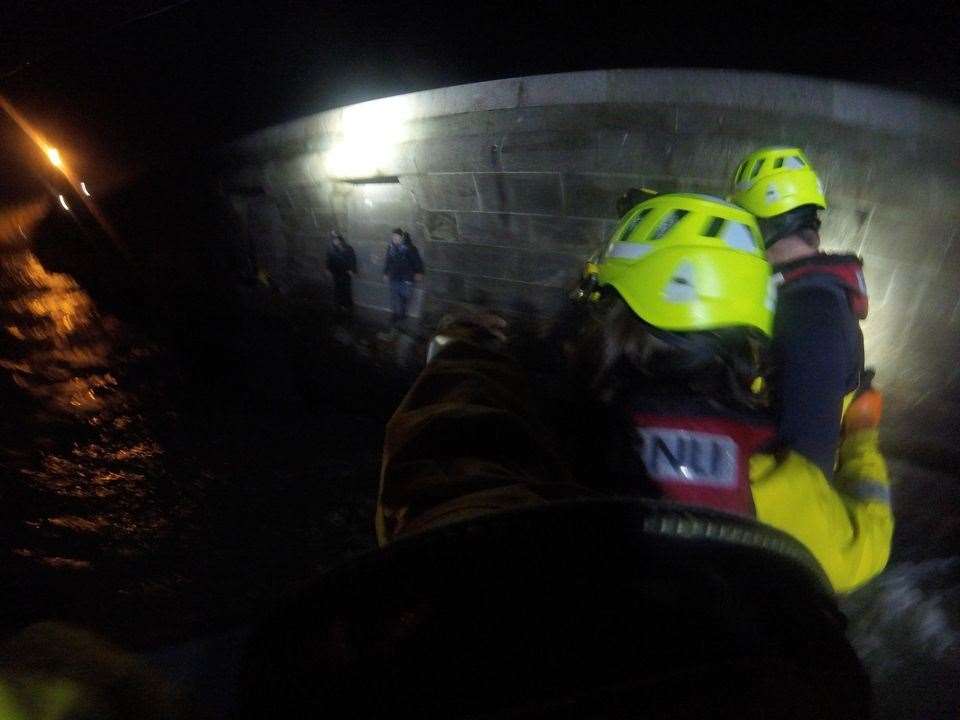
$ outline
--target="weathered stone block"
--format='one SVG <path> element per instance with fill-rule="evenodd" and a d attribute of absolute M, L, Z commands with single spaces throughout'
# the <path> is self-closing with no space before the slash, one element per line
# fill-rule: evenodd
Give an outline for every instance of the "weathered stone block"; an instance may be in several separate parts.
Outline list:
<path fill-rule="evenodd" d="M 451 212 L 421 211 L 419 215 L 417 224 L 421 231 L 422 236 L 426 239 L 437 242 L 455 242 L 459 240 L 459 234 L 456 214 Z"/>
<path fill-rule="evenodd" d="M 612 102 L 591 109 L 591 114 L 595 118 L 601 129 L 613 131 L 648 132 L 673 134 L 677 128 L 677 109 L 674 105 L 656 102 L 650 103 L 628 103 Z"/>
<path fill-rule="evenodd" d="M 527 215 L 517 214 L 482 212 L 484 213 L 458 213 L 460 240 L 464 243 L 498 245 L 513 247 L 522 247 L 531 244 L 530 224 L 533 218 Z"/>
<path fill-rule="evenodd" d="M 565 215 L 574 217 L 617 218 L 616 200 L 630 187 L 643 187 L 643 182 L 639 176 L 633 175 L 593 174 L 564 174 L 562 178 L 565 204 Z"/>
<path fill-rule="evenodd" d="M 487 211 L 515 211 L 546 214 L 560 214 L 562 202 L 559 175 L 555 173 L 485 173 L 475 175 L 480 197 L 480 209 Z"/>
<path fill-rule="evenodd" d="M 676 177 L 695 178 L 714 182 L 726 188 L 738 165 L 747 154 L 763 145 L 762 141 L 754 137 L 719 135 L 678 135 L 668 148 L 668 159 L 667 164 L 668 174 Z"/>
<path fill-rule="evenodd" d="M 644 102 L 659 102 L 683 104 L 707 104 L 750 111 L 754 110 L 794 112 L 800 107 L 820 115 L 832 110 L 833 92 L 829 84 L 822 81 L 794 76 L 721 70 L 656 69 L 635 71 L 611 71 L 608 82 L 609 96 L 623 101 Z"/>
<path fill-rule="evenodd" d="M 403 186 L 411 191 L 413 198 L 425 210 L 478 210 L 480 206 L 473 174 L 450 173 L 433 175 L 407 176 L 400 179 Z"/>
<path fill-rule="evenodd" d="M 500 147 L 503 136 L 488 134 L 471 134 L 447 138 L 428 138 L 411 144 L 417 174 L 457 172 L 488 172 L 500 170 Z"/>
<path fill-rule="evenodd" d="M 833 118 L 839 122 L 880 129 L 920 134 L 936 137 L 950 137 L 957 138 L 960 134 L 960 121 L 954 108 L 946 104 L 912 95 L 849 83 L 834 81 L 832 90 L 833 98 L 830 109 Z"/>
<path fill-rule="evenodd" d="M 583 265 L 583 258 L 576 255 L 555 253 L 543 251 L 527 251 L 519 253 L 518 264 L 512 276 L 521 281 L 562 288 L 571 288 L 578 281 Z"/>
<path fill-rule="evenodd" d="M 505 248 L 477 245 L 463 245 L 456 243 L 441 243 L 427 242 L 425 246 L 424 261 L 432 269 L 467 275 L 480 275 L 493 278 L 517 279 L 517 270 L 520 258 L 519 251 Z"/>
<path fill-rule="evenodd" d="M 767 138 L 762 144 L 774 144 L 781 129 L 784 115 L 779 113 L 757 109 L 746 111 L 733 107 L 711 105 L 706 103 L 682 103 L 675 106 L 671 129 L 677 134 L 742 136 Z M 807 118 L 807 123 L 816 123 L 813 119 Z"/>
<path fill-rule="evenodd" d="M 537 76 L 521 78 L 517 93 L 517 106 L 555 106 L 565 104 L 601 103 L 608 99 L 608 84 L 609 72 L 600 70 Z"/>
<path fill-rule="evenodd" d="M 355 191 L 347 199 L 347 212 L 352 219 L 370 223 L 381 223 L 412 227 L 417 215 L 415 204 L 407 191 L 398 184 L 369 184 L 357 186 Z"/>
<path fill-rule="evenodd" d="M 528 235 L 531 246 L 548 250 L 579 253 L 589 253 L 601 244 L 607 235 L 606 230 L 607 223 L 601 220 L 561 217 L 530 216 Z"/>
<path fill-rule="evenodd" d="M 598 167 L 605 172 L 641 175 L 660 175 L 668 173 L 676 139 L 674 132 L 664 130 L 631 127 L 622 129 L 609 129 L 597 133 L 598 151 Z"/>
<path fill-rule="evenodd" d="M 534 131 L 513 132 L 508 134 L 499 147 L 499 165 L 502 170 L 514 172 L 519 171 L 555 171 L 559 169 L 574 171 L 589 171 L 598 169 L 597 141 L 594 135 L 584 132 L 558 132 L 551 130 L 538 129 Z"/>

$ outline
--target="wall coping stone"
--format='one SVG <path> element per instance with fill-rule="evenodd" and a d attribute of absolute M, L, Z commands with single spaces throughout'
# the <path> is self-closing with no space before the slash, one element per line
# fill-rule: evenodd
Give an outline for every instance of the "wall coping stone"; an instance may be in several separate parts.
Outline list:
<path fill-rule="evenodd" d="M 710 105 L 740 110 L 788 111 L 801 106 L 803 116 L 872 130 L 933 137 L 956 145 L 960 140 L 960 108 L 952 104 L 900 91 L 849 82 L 792 75 L 728 70 L 668 68 L 589 71 L 510 78 L 447 87 L 382 98 L 329 110 L 267 128 L 244 137 L 227 146 L 226 150 L 260 152 L 295 140 L 308 147 L 312 137 L 338 133 L 346 120 L 394 113 L 408 121 L 476 112 L 532 107 L 616 103 L 684 105 Z"/>

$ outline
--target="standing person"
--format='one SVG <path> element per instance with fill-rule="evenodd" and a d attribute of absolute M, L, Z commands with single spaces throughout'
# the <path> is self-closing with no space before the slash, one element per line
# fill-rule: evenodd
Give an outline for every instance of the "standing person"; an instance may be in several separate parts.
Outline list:
<path fill-rule="evenodd" d="M 420 255 L 409 234 L 399 226 L 392 231 L 391 241 L 387 250 L 383 273 L 390 286 L 392 322 L 396 326 L 402 324 L 406 317 L 409 303 L 412 296 L 414 284 L 422 280 L 424 268 Z"/>
<path fill-rule="evenodd" d="M 868 301 L 860 258 L 852 254 L 820 253 L 819 212 L 827 206 L 821 183 L 801 149 L 794 147 L 767 147 L 753 152 L 740 164 L 734 176 L 731 200 L 757 217 L 766 250 L 766 257 L 782 280 L 774 322 L 772 351 L 773 367 L 772 390 L 780 440 L 817 465 L 829 479 L 834 472 L 844 407 L 850 394 L 859 387 L 863 365 L 863 336 L 858 322 L 867 317 Z"/>
<path fill-rule="evenodd" d="M 334 283 L 334 300 L 337 307 L 345 312 L 350 313 L 353 307 L 352 290 L 352 278 L 357 272 L 356 254 L 352 247 L 347 243 L 341 234 L 335 231 L 330 231 L 331 244 L 327 253 L 326 267 Z"/>

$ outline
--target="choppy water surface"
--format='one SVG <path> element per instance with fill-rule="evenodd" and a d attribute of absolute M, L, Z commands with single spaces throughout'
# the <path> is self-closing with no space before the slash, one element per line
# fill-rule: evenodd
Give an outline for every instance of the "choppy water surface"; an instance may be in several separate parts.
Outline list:
<path fill-rule="evenodd" d="M 379 435 L 376 418 L 345 414 L 332 407 L 297 408 L 296 415 L 246 405 L 240 397 L 207 387 L 184 368 L 180 358 L 99 309 L 70 275 L 48 271 L 31 249 L 30 231 L 48 209 L 42 202 L 13 210 L 0 220 L 0 457 L 3 503 L 4 597 L 0 605 L 5 628 L 46 616 L 64 617 L 95 626 L 129 644 L 143 646 L 172 641 L 242 615 L 316 569 L 372 545 L 370 526 Z M 278 391 L 290 390 L 289 369 L 280 366 Z"/>

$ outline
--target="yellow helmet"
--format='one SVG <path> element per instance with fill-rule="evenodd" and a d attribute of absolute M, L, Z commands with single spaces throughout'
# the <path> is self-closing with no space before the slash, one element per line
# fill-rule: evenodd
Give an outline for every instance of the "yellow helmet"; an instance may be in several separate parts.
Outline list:
<path fill-rule="evenodd" d="M 827 206 L 821 183 L 802 150 L 795 147 L 766 147 L 753 152 L 739 165 L 733 179 L 733 190 L 730 199 L 759 218 L 768 218 L 782 214 L 801 206 L 813 205 L 824 210 Z"/>
<path fill-rule="evenodd" d="M 599 259 L 598 284 L 615 288 L 633 311 L 648 324 L 669 331 L 692 331 L 734 326 L 751 326 L 770 336 L 775 299 L 775 287 L 771 280 L 770 267 L 764 258 L 762 240 L 754 217 L 740 207 L 713 196 L 677 193 L 658 196 L 639 204 L 621 220 Z"/>

